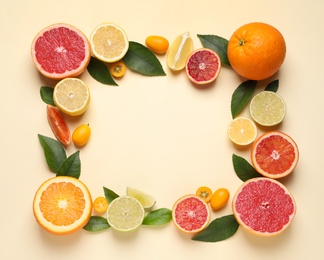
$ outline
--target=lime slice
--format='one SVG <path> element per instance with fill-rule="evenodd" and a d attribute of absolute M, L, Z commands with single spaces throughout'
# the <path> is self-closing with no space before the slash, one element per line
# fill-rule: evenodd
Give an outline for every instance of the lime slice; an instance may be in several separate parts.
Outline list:
<path fill-rule="evenodd" d="M 128 196 L 131 196 L 137 199 L 142 205 L 145 210 L 148 211 L 152 210 L 152 209 L 156 202 L 155 198 L 154 198 L 150 195 L 142 191 L 135 188 L 129 187 L 128 186 L 126 191 Z"/>
<path fill-rule="evenodd" d="M 270 91 L 263 91 L 253 97 L 250 104 L 250 114 L 254 121 L 263 126 L 273 126 L 281 123 L 285 116 L 286 112 L 286 106 L 283 100 L 277 93 Z"/>
<path fill-rule="evenodd" d="M 170 69 L 174 71 L 178 71 L 182 70 L 185 66 L 187 59 L 191 53 L 193 49 L 193 41 L 191 37 L 190 36 L 189 32 L 187 32 L 180 35 L 175 39 L 171 45 L 167 54 L 167 64 Z"/>
<path fill-rule="evenodd" d="M 231 141 L 236 144 L 239 145 L 243 146 L 251 144 L 256 138 L 257 134 L 257 128 L 255 124 L 251 119 L 243 117 L 240 117 L 233 119 L 230 123 L 228 127 L 228 135 Z"/>
<path fill-rule="evenodd" d="M 133 197 L 129 196 L 120 196 L 112 201 L 109 206 L 107 212 L 107 220 L 110 226 L 116 230 L 125 232 L 134 230 L 138 228 L 142 224 L 144 217 L 145 213 L 144 209 L 142 205 L 138 200 Z"/>

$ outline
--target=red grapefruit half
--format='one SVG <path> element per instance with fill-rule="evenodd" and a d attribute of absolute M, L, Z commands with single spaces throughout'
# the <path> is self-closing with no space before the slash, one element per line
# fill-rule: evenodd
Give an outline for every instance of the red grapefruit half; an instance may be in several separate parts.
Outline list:
<path fill-rule="evenodd" d="M 189 78 L 193 83 L 198 84 L 206 84 L 211 82 L 215 80 L 218 76 L 220 72 L 221 68 L 221 62 L 219 57 L 217 53 L 210 49 L 206 48 L 201 48 L 191 53 L 187 60 L 186 65 L 186 72 Z"/>
<path fill-rule="evenodd" d="M 178 199 L 175 203 L 172 210 L 172 218 L 174 223 L 178 229 L 186 233 L 197 233 L 202 230 L 206 228 L 209 223 L 210 217 L 210 210 L 207 203 L 202 199 L 195 195 L 189 194 L 191 195 L 186 195 Z"/>
<path fill-rule="evenodd" d="M 290 174 L 295 168 L 298 162 L 299 157 L 299 153 L 298 148 L 295 142 L 291 137 L 284 133 L 276 131 L 271 131 L 273 132 L 268 132 L 260 136 L 254 143 L 252 147 L 251 154 L 251 158 L 252 164 L 257 171 L 264 176 L 275 179 L 284 177 Z"/>
<path fill-rule="evenodd" d="M 251 233 L 262 236 L 273 236 L 279 234 L 287 228 L 294 218 L 296 211 L 296 207 L 294 199 L 285 186 L 276 180 L 264 177 L 257 178 L 253 178 L 247 181 L 241 186 L 233 197 L 232 206 L 234 215 L 239 224 Z"/>
<path fill-rule="evenodd" d="M 32 42 L 31 49 L 32 58 L 36 66 L 40 73 L 49 78 L 56 79 L 61 79 L 69 77 L 75 77 L 81 74 L 86 68 L 90 61 L 91 55 L 89 42 L 86 36 L 78 29 L 70 25 L 62 23 L 54 24 L 47 27 L 42 30 L 37 34 Z"/>

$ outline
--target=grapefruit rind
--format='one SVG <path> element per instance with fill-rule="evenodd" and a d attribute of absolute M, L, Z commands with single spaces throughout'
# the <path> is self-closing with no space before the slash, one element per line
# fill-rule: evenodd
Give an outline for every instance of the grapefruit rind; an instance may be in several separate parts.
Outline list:
<path fill-rule="evenodd" d="M 296 204 L 294 198 L 288 190 L 283 184 L 276 180 L 264 177 L 256 177 L 258 178 L 253 178 L 243 183 L 234 196 L 232 202 L 232 208 L 236 221 L 246 230 L 255 235 L 265 237 L 270 237 L 278 235 L 288 228 L 288 227 L 292 222 L 296 214 Z M 266 197 L 263 192 L 266 190 L 265 185 L 260 185 L 260 189 L 254 189 L 248 194 L 242 195 L 244 188 L 254 182 L 258 182 L 260 181 L 270 182 L 274 186 L 278 188 L 278 186 L 283 193 L 284 197 L 278 198 L 278 191 L 273 188 L 272 191 L 271 196 Z M 272 231 L 258 230 L 250 226 L 259 224 L 260 229 L 267 227 L 269 223 L 274 225 L 281 223 L 281 228 Z M 272 213 L 277 212 L 282 214 L 284 210 L 291 210 L 290 214 L 282 216 L 281 220 Z M 243 220 L 247 213 L 253 219 Z M 239 211 L 239 202 L 244 203 L 244 207 Z M 252 205 L 256 203 L 259 203 L 253 210 Z M 280 207 L 280 202 L 286 204 Z M 269 217 L 274 217 L 275 219 L 271 221 Z M 269 200 L 265 200 L 265 198 L 269 198 Z"/>
<path fill-rule="evenodd" d="M 195 234 L 205 229 L 209 223 L 211 215 L 209 206 L 208 205 L 205 201 L 196 195 L 192 194 L 191 194 L 180 197 L 174 204 L 172 210 L 172 218 L 173 222 L 178 229 L 183 232 L 189 234 Z M 195 205 L 199 205 L 204 207 L 204 212 L 199 212 L 200 214 L 198 217 L 200 222 L 198 227 L 194 228 L 192 224 L 187 222 L 182 224 L 178 222 L 184 220 L 189 217 L 190 218 L 195 217 L 197 212 L 190 210 L 184 215 L 184 214 L 180 215 L 178 210 L 184 211 L 189 209 L 185 209 L 185 205 L 182 205 L 185 200 L 191 200 L 189 199 L 194 199 L 195 201 Z"/>
<path fill-rule="evenodd" d="M 206 48 L 201 48 L 192 52 L 187 59 L 185 67 L 188 78 L 194 83 L 200 85 L 202 85 L 210 83 L 216 80 L 221 70 L 221 61 L 219 55 L 214 51 L 210 49 Z M 202 57 L 197 57 L 195 56 L 200 54 L 198 53 L 207 53 L 212 55 L 209 55 L 214 57 L 211 61 L 210 58 L 206 59 L 202 59 L 204 62 L 199 63 L 198 66 L 193 66 L 196 61 Z M 201 74 L 202 75 L 205 69 L 209 69 L 210 72 L 211 70 L 214 74 L 208 78 L 206 78 L 206 75 L 201 78 Z M 204 63 L 205 61 L 209 62 L 208 66 Z M 212 66 L 215 65 L 217 66 Z"/>
<path fill-rule="evenodd" d="M 90 44 L 87 38 L 84 33 L 77 28 L 69 24 L 63 23 L 56 23 L 46 27 L 39 32 L 34 38 L 31 45 L 31 53 L 32 59 L 36 67 L 41 74 L 48 78 L 58 80 L 63 79 L 69 77 L 76 77 L 83 73 L 87 67 L 90 61 L 91 55 L 91 49 Z M 37 42 L 45 33 L 49 31 L 61 27 L 63 27 L 75 32 L 83 40 L 84 44 L 84 54 L 85 56 L 78 68 L 74 69 L 67 70 L 63 73 L 49 72 L 44 69 L 41 63 L 38 61 L 35 48 Z M 42 56 L 44 55 L 46 54 L 42 54 Z"/>
<path fill-rule="evenodd" d="M 50 233 L 57 235 L 65 235 L 73 233 L 83 228 L 88 222 L 91 216 L 92 210 L 92 200 L 91 195 L 88 189 L 84 183 L 77 179 L 73 177 L 65 176 L 57 176 L 59 177 L 54 177 L 47 180 L 39 187 L 35 194 L 33 202 L 33 210 L 34 216 L 39 225 L 43 228 Z M 71 183 L 77 187 L 81 189 L 84 195 L 84 205 L 83 212 L 80 218 L 76 220 L 73 224 L 69 225 L 61 226 L 56 225 L 48 221 L 44 216 L 40 208 L 41 196 L 48 186 L 54 183 L 58 183 L 60 182 Z"/>
<path fill-rule="evenodd" d="M 273 131 L 265 133 L 263 135 L 259 136 L 255 142 L 253 143 L 251 151 L 251 161 L 253 166 L 257 172 L 258 172 L 262 175 L 269 178 L 276 179 L 282 178 L 287 176 L 293 172 L 298 162 L 299 158 L 299 150 L 297 145 L 293 139 L 285 133 L 277 131 Z M 291 147 L 293 151 L 293 154 L 291 154 L 287 157 L 290 161 L 293 156 L 293 159 L 289 168 L 282 172 L 277 173 L 279 172 L 274 173 L 270 172 L 259 164 L 263 163 L 267 160 L 263 159 L 258 160 L 256 154 L 258 150 L 258 148 L 261 142 L 267 138 L 268 138 L 273 136 L 279 136 L 281 137 L 283 141 L 287 141 Z M 268 150 L 268 155 L 264 155 L 269 159 L 279 155 L 279 151 L 274 150 L 270 153 Z M 281 163 L 282 166 L 284 166 L 288 163 L 284 162 L 286 163 Z M 264 149 L 269 149 L 269 147 L 268 147 Z M 284 142 L 280 142 L 281 144 Z M 277 150 L 281 150 L 283 149 L 279 149 Z"/>

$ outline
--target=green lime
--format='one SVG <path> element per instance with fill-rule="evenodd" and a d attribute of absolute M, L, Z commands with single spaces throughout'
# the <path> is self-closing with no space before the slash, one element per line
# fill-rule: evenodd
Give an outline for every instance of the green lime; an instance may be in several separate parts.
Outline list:
<path fill-rule="evenodd" d="M 286 112 L 286 106 L 284 101 L 281 96 L 274 92 L 270 91 L 262 91 L 253 97 L 250 104 L 250 114 L 254 121 L 263 126 L 273 126 L 281 123 L 285 116 Z"/>
<path fill-rule="evenodd" d="M 128 196 L 131 196 L 137 199 L 142 205 L 146 211 L 150 211 L 152 209 L 156 202 L 155 198 L 154 198 L 150 195 L 138 189 L 130 187 L 129 188 L 128 186 L 126 191 Z"/>
<path fill-rule="evenodd" d="M 142 224 L 144 217 L 145 213 L 144 209 L 142 205 L 138 200 L 133 197 L 129 196 L 120 196 L 112 201 L 109 206 L 107 212 L 107 220 L 110 226 L 116 230 L 125 232 L 134 230 L 138 228 Z"/>

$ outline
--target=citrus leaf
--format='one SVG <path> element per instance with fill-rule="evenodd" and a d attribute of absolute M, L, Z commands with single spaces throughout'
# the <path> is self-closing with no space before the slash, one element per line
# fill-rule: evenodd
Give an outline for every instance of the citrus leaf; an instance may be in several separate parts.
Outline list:
<path fill-rule="evenodd" d="M 56 140 L 52 138 L 48 137 L 38 134 L 38 137 L 44 151 L 46 161 L 49 167 L 53 172 L 57 173 L 62 164 L 65 160 L 66 158 L 66 154 L 64 149 L 62 145 Z"/>
<path fill-rule="evenodd" d="M 89 73 L 94 79 L 103 84 L 108 85 L 118 86 L 118 85 L 114 80 L 111 75 L 108 68 L 105 63 L 94 57 L 91 57 L 89 65 L 88 64 L 87 69 Z"/>
<path fill-rule="evenodd" d="M 227 54 L 228 40 L 219 36 L 215 35 L 203 35 L 199 34 L 197 35 L 201 42 L 203 46 L 203 47 L 211 49 L 216 52 L 219 56 L 222 64 L 231 67 L 230 63 L 229 62 Z"/>
<path fill-rule="evenodd" d="M 142 223 L 144 225 L 153 225 L 157 226 L 158 225 L 162 225 L 166 224 L 170 222 L 172 218 L 172 211 L 169 209 L 165 208 L 162 208 L 155 210 L 148 213 L 145 217 Z"/>
<path fill-rule="evenodd" d="M 46 86 L 42 86 L 40 89 L 40 95 L 42 100 L 47 104 L 49 104 L 55 106 L 55 104 L 53 98 L 53 93 L 54 89 L 52 87 Z"/>
<path fill-rule="evenodd" d="M 210 223 L 207 227 L 206 229 L 205 229 L 197 235 L 192 238 L 192 240 L 206 242 L 218 242 L 226 239 L 234 235 L 238 229 L 239 225 L 235 218 L 233 214 L 229 215 L 228 215 L 218 218 L 217 218 Z"/>
<path fill-rule="evenodd" d="M 81 163 L 79 155 L 79 151 L 76 152 L 68 157 L 62 164 L 59 169 L 56 176 L 67 176 L 74 177 L 78 179 L 80 177 L 81 167 Z"/>
<path fill-rule="evenodd" d="M 120 196 L 113 191 L 105 187 L 103 187 L 105 198 L 107 199 L 109 203 L 113 201 L 114 199 L 119 197 Z"/>
<path fill-rule="evenodd" d="M 123 60 L 127 67 L 143 75 L 152 76 L 162 76 L 166 75 L 159 60 L 157 58 L 148 48 L 141 44 L 136 42 L 130 41 L 129 44 L 129 48 L 126 54 L 123 58 Z"/>
<path fill-rule="evenodd" d="M 244 182 L 252 178 L 257 177 L 262 177 L 254 168 L 252 165 L 243 158 L 234 154 L 233 153 L 232 158 L 233 166 L 237 176 Z"/>
<path fill-rule="evenodd" d="M 91 232 L 97 232 L 102 231 L 109 228 L 110 226 L 106 218 L 105 218 L 98 216 L 91 216 L 89 221 L 88 222 L 83 228 L 83 229 L 88 231 Z"/>
<path fill-rule="evenodd" d="M 266 86 L 265 91 L 268 91 L 277 92 L 277 91 L 279 87 L 279 80 L 278 79 L 271 82 Z"/>
<path fill-rule="evenodd" d="M 258 82 L 253 80 L 249 80 L 240 84 L 235 90 L 232 95 L 231 102 L 231 108 L 232 118 L 234 119 L 244 108 L 251 99 L 255 89 L 257 83 Z"/>

